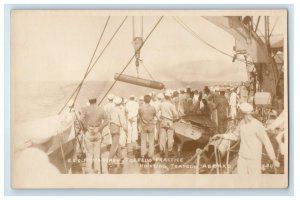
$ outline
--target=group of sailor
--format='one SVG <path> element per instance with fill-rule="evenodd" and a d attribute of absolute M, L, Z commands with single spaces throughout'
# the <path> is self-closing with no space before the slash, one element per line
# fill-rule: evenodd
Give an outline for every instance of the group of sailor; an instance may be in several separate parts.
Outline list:
<path fill-rule="evenodd" d="M 111 144 L 108 159 L 113 160 L 116 156 L 121 164 L 125 156 L 122 147 L 128 148 L 131 147 L 136 148 L 140 142 L 140 154 L 141 158 L 153 158 L 156 145 L 159 146 L 160 156 L 165 157 L 173 154 L 174 136 L 174 122 L 189 114 L 200 114 L 216 122 L 218 126 L 218 133 L 212 138 L 221 138 L 237 140 L 241 139 L 241 145 L 239 153 L 238 168 L 238 173 L 261 173 L 260 169 L 261 163 L 262 145 L 264 145 L 270 158 L 273 162 L 274 166 L 280 166 L 275 156 L 273 148 L 261 122 L 252 117 L 253 107 L 249 97 L 246 99 L 245 86 L 242 84 L 237 87 L 226 88 L 217 86 L 211 87 L 205 86 L 203 91 L 192 90 L 191 88 L 172 90 L 165 90 L 164 93 L 150 93 L 142 96 L 138 99 L 133 95 L 129 96 L 129 100 L 110 94 L 107 97 L 108 102 L 102 107 L 98 107 L 96 98 L 89 99 L 89 106 L 82 108 L 75 123 L 76 141 L 75 150 L 75 156 L 80 156 L 85 159 L 85 173 L 101 173 L 99 159 L 101 159 L 101 144 L 105 135 L 109 135 Z M 26 141 L 25 147 L 21 146 L 21 154 L 32 153 L 38 155 L 39 151 L 43 162 L 49 162 L 42 146 L 49 147 L 48 143 L 53 136 L 49 134 L 47 135 L 31 135 Z M 230 119 L 235 122 L 238 108 L 242 114 L 242 119 L 237 125 L 236 131 L 232 133 L 226 132 L 227 128 L 227 120 Z M 114 168 L 116 164 L 108 162 L 108 168 Z M 50 172 L 58 171 L 49 164 Z M 275 130 L 277 125 L 271 125 L 269 129 Z"/>
<path fill-rule="evenodd" d="M 85 144 L 92 144 L 90 145 L 85 145 L 86 151 L 86 170 L 88 173 L 99 172 L 101 166 L 95 165 L 95 164 L 100 158 L 100 145 L 102 137 L 108 134 L 111 138 L 111 145 L 108 160 L 112 161 L 116 156 L 121 164 L 124 159 L 124 154 L 122 151 L 122 147 L 126 147 L 126 149 L 136 149 L 140 141 L 140 154 L 141 158 L 154 158 L 155 142 L 156 140 L 162 155 L 168 155 L 168 153 L 172 151 L 174 142 L 174 131 L 173 122 L 179 118 L 177 110 L 172 101 L 172 91 L 166 90 L 164 94 L 160 93 L 156 95 L 152 94 L 148 94 L 141 97 L 137 100 L 132 94 L 126 102 L 122 98 L 111 94 L 107 95 L 108 103 L 103 106 L 103 108 L 96 106 L 96 98 L 89 100 L 90 105 L 81 110 L 80 121 L 86 131 Z M 108 162 L 108 168 L 113 168 L 116 166 L 113 162 Z M 93 165 L 92 164 L 93 161 L 97 161 Z"/>

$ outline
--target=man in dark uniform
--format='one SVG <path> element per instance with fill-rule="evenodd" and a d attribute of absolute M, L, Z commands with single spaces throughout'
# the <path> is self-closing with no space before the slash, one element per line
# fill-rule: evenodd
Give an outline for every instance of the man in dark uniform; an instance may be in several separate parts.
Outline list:
<path fill-rule="evenodd" d="M 146 155 L 148 151 L 148 156 L 149 158 L 153 158 L 154 154 L 154 133 L 156 124 L 155 123 L 154 118 L 156 115 L 156 109 L 151 105 L 150 104 L 151 97 L 149 95 L 145 95 L 144 98 L 145 104 L 139 108 L 139 115 L 141 123 L 141 129 L 142 127 L 141 134 L 141 156 L 142 158 L 146 156 Z M 149 143 L 149 148 L 147 151 L 147 140 Z"/>
<path fill-rule="evenodd" d="M 82 109 L 82 113 L 81 120 L 83 124 L 87 131 L 86 132 L 85 136 L 86 158 L 86 172 L 89 173 L 101 173 L 100 168 L 100 161 L 102 130 L 108 125 L 109 121 L 106 113 L 103 109 L 96 105 L 97 101 L 96 98 L 90 98 L 89 101 L 90 105 Z"/>
<path fill-rule="evenodd" d="M 227 125 L 228 111 L 228 107 L 229 105 L 227 100 L 225 96 L 225 90 L 221 89 L 220 91 L 220 95 L 216 100 L 216 105 L 218 121 L 218 132 L 221 134 L 225 133 L 227 129 Z"/>

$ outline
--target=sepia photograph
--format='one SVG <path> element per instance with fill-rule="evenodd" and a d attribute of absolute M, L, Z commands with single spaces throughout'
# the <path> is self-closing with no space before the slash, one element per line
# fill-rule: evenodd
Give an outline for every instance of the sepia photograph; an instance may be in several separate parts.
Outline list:
<path fill-rule="evenodd" d="M 274 9 L 270 10 L 12 10 L 10 14 L 10 65 L 11 155 L 11 188 L 18 188 L 214 188 L 288 188 L 289 139 L 288 120 L 288 65 L 287 38 L 288 10 Z"/>

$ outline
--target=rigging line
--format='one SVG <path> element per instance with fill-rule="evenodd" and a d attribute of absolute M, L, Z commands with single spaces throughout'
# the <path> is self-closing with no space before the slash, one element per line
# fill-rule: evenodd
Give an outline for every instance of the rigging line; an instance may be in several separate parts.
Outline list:
<path fill-rule="evenodd" d="M 258 27 L 260 20 L 261 16 L 258 16 L 258 18 L 256 24 L 256 26 L 254 23 L 252 24 L 255 25 L 255 29 L 254 32 L 256 33 L 258 29 Z"/>
<path fill-rule="evenodd" d="M 143 39 L 143 15 L 141 18 L 141 36 Z"/>
<path fill-rule="evenodd" d="M 88 71 L 88 70 L 90 67 L 95 55 L 101 41 L 103 36 L 108 23 L 110 18 L 110 15 L 107 19 L 104 27 L 99 38 L 96 46 L 92 56 L 90 60 L 89 64 L 86 70 L 85 75 Z M 77 95 L 76 93 L 76 98 L 78 94 L 80 89 L 78 88 L 81 88 L 83 82 L 81 81 L 80 83 L 69 98 L 66 102 L 64 106 L 61 109 L 58 114 L 60 114 L 64 108 L 65 108 L 68 103 L 72 98 L 77 91 L 78 91 Z M 73 106 L 74 108 L 75 100 L 73 102 L 70 110 L 71 110 Z"/>
<path fill-rule="evenodd" d="M 132 16 L 132 37 L 135 38 L 135 23 L 134 16 Z"/>
<path fill-rule="evenodd" d="M 260 34 L 259 38 L 260 37 L 264 37 L 264 35 L 261 30 L 257 27 L 256 33 L 258 31 Z M 257 24 L 253 23 L 254 26 L 258 26 L 260 24 Z"/>
<path fill-rule="evenodd" d="M 98 104 L 98 106 L 102 103 L 104 99 L 114 86 L 116 84 L 117 80 L 124 72 L 127 68 L 133 59 L 134 59 L 135 55 L 136 54 L 134 54 L 127 63 L 123 69 L 119 74 L 118 78 L 115 80 L 114 81 L 113 83 L 102 98 Z M 163 18 L 163 16 L 161 16 L 152 29 L 142 44 L 139 48 L 138 50 L 140 50 L 144 45 L 148 39 L 152 34 L 159 24 Z"/>
<path fill-rule="evenodd" d="M 85 74 L 87 74 L 87 73 L 89 70 L 91 66 L 92 62 L 93 61 L 98 48 L 104 34 L 108 24 L 110 17 L 110 16 L 108 17 L 102 32 L 97 44 L 92 57 L 86 70 Z M 78 88 L 77 93 L 75 96 L 74 100 L 70 109 L 70 112 L 71 110 L 74 106 L 76 100 L 79 94 L 81 89 L 84 82 L 84 79 L 82 79 L 81 83 L 80 83 Z"/>
<path fill-rule="evenodd" d="M 183 27 L 184 27 L 184 29 L 190 33 L 196 38 L 207 45 L 208 46 L 225 55 L 231 58 L 233 57 L 229 54 L 223 51 L 218 49 L 212 45 L 207 42 L 203 39 L 198 36 L 197 33 L 196 33 L 188 26 L 178 17 L 176 21 L 178 23 Z"/>
<path fill-rule="evenodd" d="M 139 61 L 141 62 L 145 70 L 151 79 L 154 80 L 153 76 L 151 74 L 145 65 L 144 66 L 143 60 L 140 59 Z"/>
<path fill-rule="evenodd" d="M 276 25 L 277 25 L 279 18 L 280 17 L 276 17 L 276 19 L 270 33 L 269 32 L 269 36 L 270 38 L 272 34 Z"/>
<path fill-rule="evenodd" d="M 229 54 L 223 51 L 218 49 L 212 45 L 207 42 L 203 39 L 188 26 L 181 20 L 175 18 L 173 17 L 178 24 L 182 26 L 185 30 L 191 34 L 197 39 L 204 43 L 208 46 L 214 49 L 222 54 L 223 54 L 231 58 L 232 58 L 234 57 Z M 245 61 L 241 59 L 237 58 L 236 60 L 240 61 L 241 62 L 245 63 Z M 254 64 L 251 62 L 247 62 L 247 64 Z"/>
<path fill-rule="evenodd" d="M 85 75 L 82 81 L 84 81 L 90 72 L 94 67 L 97 62 L 103 54 L 104 53 L 106 49 L 109 45 L 120 29 L 121 28 L 128 17 L 126 16 L 122 22 L 116 30 L 113 35 L 110 39 L 109 41 L 103 49 L 101 53 L 100 53 L 95 61 L 91 66 L 87 73 Z M 79 84 L 78 86 L 71 96 L 70 99 L 73 97 L 80 86 Z M 67 104 L 68 103 L 66 103 L 59 113 L 60 114 Z"/>
<path fill-rule="evenodd" d="M 87 73 L 95 56 L 97 50 L 101 41 L 105 31 L 110 18 L 110 16 L 109 16 L 106 21 L 105 25 L 99 38 L 96 46 L 92 56 L 91 58 L 88 66 L 85 73 Z M 84 80 L 85 79 L 83 79 L 76 89 L 72 95 L 61 110 L 59 111 L 59 115 L 65 107 L 76 92 L 77 90 L 77 93 L 70 109 L 69 112 L 71 112 L 71 110 L 74 105 L 76 100 L 79 93 Z M 62 137 L 60 134 L 59 141 L 60 149 L 63 161 L 65 171 L 67 174 L 67 166 L 66 162 L 65 155 L 63 148 L 62 141 Z"/>

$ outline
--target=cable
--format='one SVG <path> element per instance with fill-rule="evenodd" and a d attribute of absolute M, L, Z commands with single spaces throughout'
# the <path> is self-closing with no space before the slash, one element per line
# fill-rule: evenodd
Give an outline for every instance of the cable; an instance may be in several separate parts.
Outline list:
<path fill-rule="evenodd" d="M 99 38 L 96 46 L 92 56 L 91 58 L 88 66 L 85 73 L 85 75 L 90 67 L 95 55 L 99 45 L 102 38 L 107 25 L 110 18 L 110 15 L 107 19 L 104 27 Z M 73 93 L 66 102 L 64 106 L 61 109 L 58 114 L 60 114 L 65 107 L 74 95 L 75 94 L 77 90 L 81 90 L 78 88 L 81 88 L 82 82 L 82 80 L 80 83 L 74 91 Z M 74 100 L 70 109 L 71 110 L 74 105 L 75 101 L 76 100 Z M 79 92 L 76 94 L 76 98 L 77 96 Z"/>
<path fill-rule="evenodd" d="M 86 75 L 90 67 L 95 55 L 101 41 L 105 31 L 110 18 L 110 16 L 109 16 L 106 21 L 106 22 L 96 46 L 87 68 L 85 73 Z M 84 81 L 84 79 L 83 79 L 66 103 L 63 108 L 59 111 L 59 115 L 77 91 L 77 93 L 70 109 L 69 111 L 70 113 L 72 109 L 79 93 L 82 85 Z M 59 139 L 59 143 L 64 165 L 65 171 L 67 174 L 67 167 L 65 157 L 64 151 L 63 149 L 62 138 L 60 135 Z"/>
<path fill-rule="evenodd" d="M 184 29 L 190 33 L 196 38 L 207 45 L 208 46 L 225 55 L 231 58 L 233 57 L 229 54 L 223 51 L 218 49 L 204 40 L 205 39 L 200 38 L 198 34 L 196 33 L 188 26 L 178 17 L 174 17 L 178 24 L 179 23 L 183 28 L 184 26 Z"/>
<path fill-rule="evenodd" d="M 141 18 L 141 36 L 143 39 L 143 15 Z"/>
<path fill-rule="evenodd" d="M 152 80 L 155 80 L 151 74 L 146 67 L 143 62 L 144 61 L 140 59 L 139 61 L 141 62 L 145 70 L 149 76 Z"/>
<path fill-rule="evenodd" d="M 279 19 L 279 17 L 277 17 L 275 21 L 273 26 L 269 35 L 270 38 L 274 30 L 275 26 L 276 26 Z"/>
<path fill-rule="evenodd" d="M 98 106 L 102 103 L 104 99 L 114 86 L 116 84 L 117 80 L 123 73 L 127 68 L 133 59 L 134 59 L 135 55 L 135 53 L 130 59 L 121 72 L 120 72 L 118 77 L 116 78 L 111 86 L 102 98 L 98 104 Z M 148 35 L 145 40 L 139 48 L 138 51 L 142 48 L 148 39 L 156 28 L 163 18 L 163 16 L 161 16 L 157 22 Z"/>
<path fill-rule="evenodd" d="M 85 75 L 87 74 L 89 70 L 95 55 L 98 48 L 101 40 L 103 36 L 105 31 L 110 18 L 110 15 L 107 19 L 106 23 L 99 39 L 94 52 L 92 57 L 89 63 L 89 65 L 85 73 Z M 74 106 L 76 100 L 79 94 L 81 89 L 84 82 L 84 78 L 83 78 L 79 86 L 77 93 L 75 97 L 72 105 L 70 109 L 70 112 L 71 110 Z"/>
<path fill-rule="evenodd" d="M 183 27 L 183 28 L 197 39 L 199 40 L 208 46 L 224 55 L 228 56 L 228 57 L 232 58 L 234 57 L 229 54 L 219 49 L 218 49 L 212 45 L 207 42 L 203 39 L 193 30 L 187 25 L 178 17 L 173 17 L 177 23 Z M 245 63 L 252 64 L 254 63 L 248 62 L 244 61 L 246 60 L 239 59 L 235 59 L 237 60 Z"/>
<path fill-rule="evenodd" d="M 132 32 L 133 36 L 132 34 L 134 40 L 135 36 L 135 19 L 133 15 L 132 20 Z"/>
<path fill-rule="evenodd" d="M 104 48 L 100 54 L 97 58 L 95 62 L 92 64 L 90 68 L 87 72 L 82 80 L 83 82 L 87 76 L 94 67 L 97 62 L 103 54 L 106 49 L 109 45 L 117 33 L 123 25 L 127 18 L 127 16 L 126 16 L 120 25 L 116 30 L 113 35 L 110 39 L 109 41 Z M 71 99 L 74 95 L 80 86 L 80 83 L 73 93 L 70 98 Z M 61 110 L 60 110 L 59 114 L 60 114 L 67 104 L 67 102 Z"/>

